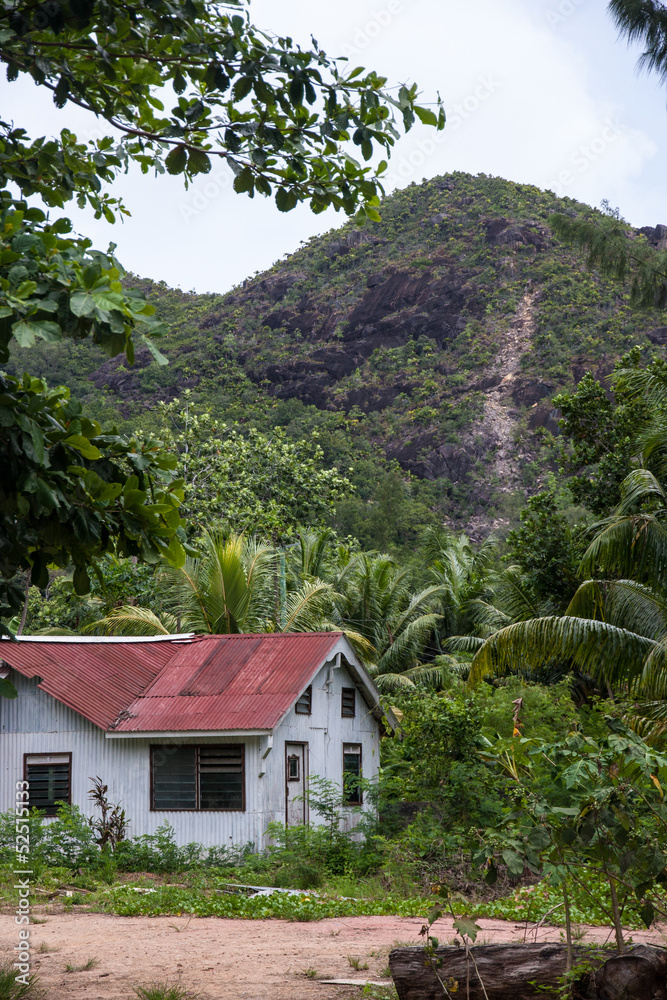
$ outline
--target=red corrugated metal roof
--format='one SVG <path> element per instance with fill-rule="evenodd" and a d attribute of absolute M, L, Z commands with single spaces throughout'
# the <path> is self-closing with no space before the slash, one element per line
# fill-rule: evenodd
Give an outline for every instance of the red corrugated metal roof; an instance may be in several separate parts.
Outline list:
<path fill-rule="evenodd" d="M 0 644 L 0 657 L 25 676 L 42 676 L 41 688 L 97 725 L 119 733 L 242 730 L 271 730 L 297 699 L 340 638 L 339 632 L 194 637 L 190 640 L 137 641 L 120 643 L 105 638 L 96 643 L 36 641 Z"/>
<path fill-rule="evenodd" d="M 119 715 L 145 688 L 180 647 L 173 643 L 51 642 L 46 638 L 42 641 L 3 641 L 0 645 L 0 658 L 25 677 L 42 677 L 39 687 L 101 728 L 107 729 Z"/>

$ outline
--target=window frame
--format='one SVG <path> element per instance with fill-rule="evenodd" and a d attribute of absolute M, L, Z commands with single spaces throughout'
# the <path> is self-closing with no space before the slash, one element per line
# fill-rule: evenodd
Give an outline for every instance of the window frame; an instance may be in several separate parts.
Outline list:
<path fill-rule="evenodd" d="M 164 744 L 150 744 L 150 811 L 159 813 L 168 812 L 191 813 L 201 813 L 205 814 L 221 812 L 230 813 L 246 812 L 246 743 L 203 743 L 201 744 L 181 744 L 182 747 L 193 747 L 196 752 L 195 775 L 196 802 L 200 803 L 200 759 L 199 752 L 201 748 L 222 747 L 228 747 L 241 748 L 241 765 L 242 803 L 241 807 L 229 808 L 222 807 L 210 808 L 202 808 L 197 804 L 194 808 L 184 807 L 171 807 L 167 808 L 155 806 L 155 774 L 154 761 L 155 751 L 164 751 Z"/>
<path fill-rule="evenodd" d="M 312 684 L 305 689 L 296 701 L 294 706 L 295 714 L 312 716 Z M 307 696 L 308 698 L 308 707 L 307 711 L 301 710 L 299 707 L 300 702 Z"/>
<path fill-rule="evenodd" d="M 355 687 L 343 687 L 341 690 L 341 718 L 356 718 L 356 696 L 357 692 Z M 345 700 L 346 695 L 352 697 L 352 711 L 346 711 Z"/>
<path fill-rule="evenodd" d="M 67 757 L 68 775 L 67 798 L 66 804 L 72 805 L 72 752 L 63 751 L 61 752 L 51 751 L 53 752 L 27 752 L 23 754 L 23 780 L 28 782 L 28 758 L 41 757 Z M 58 812 L 57 808 L 53 807 L 53 812 L 48 807 L 45 811 L 46 816 L 53 817 L 57 816 Z M 28 797 L 28 804 L 31 809 L 33 806 Z M 55 801 L 65 801 L 62 798 Z M 33 808 L 40 808 L 38 805 Z"/>
<path fill-rule="evenodd" d="M 301 772 L 301 758 L 295 754 L 287 755 L 287 782 L 300 782 L 302 777 Z M 292 775 L 290 772 L 290 765 L 292 761 L 296 761 L 296 774 Z"/>
<path fill-rule="evenodd" d="M 351 772 L 346 772 L 345 765 L 346 747 L 353 747 L 358 748 L 359 772 L 358 777 L 361 781 L 363 775 L 362 758 L 362 743 L 357 743 L 345 742 L 342 746 L 342 780 L 343 806 L 359 806 L 363 805 L 363 790 L 360 784 L 358 787 L 358 800 L 353 801 L 347 798 L 345 786 L 345 774 Z M 356 750 L 348 750 L 347 753 L 356 753 Z"/>

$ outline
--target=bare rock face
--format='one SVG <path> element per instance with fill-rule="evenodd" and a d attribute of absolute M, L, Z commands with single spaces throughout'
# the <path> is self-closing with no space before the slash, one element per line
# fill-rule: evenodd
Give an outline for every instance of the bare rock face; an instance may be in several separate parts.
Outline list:
<path fill-rule="evenodd" d="M 410 339 L 422 335 L 431 337 L 441 346 L 444 341 L 452 339 L 466 326 L 460 315 L 465 306 L 472 316 L 479 312 L 475 300 L 475 288 L 458 275 L 448 279 L 434 279 L 432 272 L 426 271 L 420 274 L 409 271 L 397 270 L 381 281 L 373 281 L 366 293 L 347 317 L 343 332 L 343 342 L 354 344 L 362 355 L 367 357 L 378 347 L 402 346 Z"/>
<path fill-rule="evenodd" d="M 643 227 L 638 231 L 643 234 L 651 245 L 655 246 L 661 249 L 665 248 L 667 245 L 667 225 L 659 224 L 654 227 Z"/>
<path fill-rule="evenodd" d="M 655 345 L 660 346 L 667 346 L 667 326 L 663 326 L 655 329 L 647 334 L 649 341 Z"/>

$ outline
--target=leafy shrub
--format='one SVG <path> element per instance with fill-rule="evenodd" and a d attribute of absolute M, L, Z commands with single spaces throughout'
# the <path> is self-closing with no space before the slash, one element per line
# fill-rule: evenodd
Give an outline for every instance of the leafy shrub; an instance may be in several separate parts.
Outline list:
<path fill-rule="evenodd" d="M 122 841 L 115 848 L 114 859 L 119 871 L 138 871 L 167 874 L 192 869 L 207 867 L 227 867 L 238 866 L 252 852 L 253 844 L 236 847 L 215 846 L 208 849 L 195 842 L 182 846 L 176 845 L 174 828 L 166 821 L 159 826 L 155 834 L 148 834 Z"/>

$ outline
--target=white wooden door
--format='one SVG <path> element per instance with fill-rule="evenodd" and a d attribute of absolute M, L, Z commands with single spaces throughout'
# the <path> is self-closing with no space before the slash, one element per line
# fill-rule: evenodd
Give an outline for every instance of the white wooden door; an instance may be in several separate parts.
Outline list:
<path fill-rule="evenodd" d="M 285 749 L 286 825 L 291 826 L 303 825 L 307 822 L 308 816 L 305 794 L 307 787 L 308 745 L 304 743 L 285 742 Z"/>

